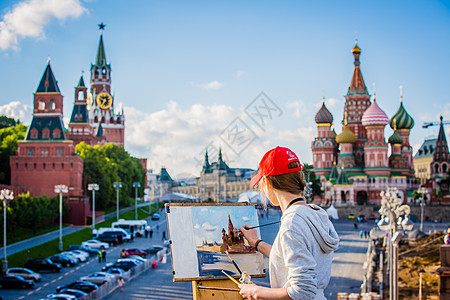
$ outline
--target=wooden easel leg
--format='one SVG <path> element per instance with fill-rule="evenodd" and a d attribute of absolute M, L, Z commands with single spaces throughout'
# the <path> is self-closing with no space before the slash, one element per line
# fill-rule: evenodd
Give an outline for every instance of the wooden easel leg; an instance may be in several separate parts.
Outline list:
<path fill-rule="evenodd" d="M 243 299 L 239 293 L 239 289 L 235 283 L 228 279 L 222 280 L 214 280 L 196 281 L 192 281 L 193 300 L 220 300 L 224 299 L 235 300 L 241 300 Z"/>

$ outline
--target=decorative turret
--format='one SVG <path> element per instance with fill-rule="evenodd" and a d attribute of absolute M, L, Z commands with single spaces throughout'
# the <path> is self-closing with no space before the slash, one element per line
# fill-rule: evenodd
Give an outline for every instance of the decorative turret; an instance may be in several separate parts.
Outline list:
<path fill-rule="evenodd" d="M 330 175 L 329 179 L 330 181 L 334 181 L 338 179 L 339 175 L 337 167 L 335 160 L 333 163 L 333 167 L 331 172 Z"/>
<path fill-rule="evenodd" d="M 391 145 L 391 155 L 389 158 L 389 166 L 393 169 L 405 169 L 405 163 L 402 157 L 401 152 L 401 146 L 403 142 L 403 139 L 401 135 L 397 132 L 396 120 L 394 117 L 393 122 L 394 128 L 394 132 L 390 138 L 388 140 Z"/>
<path fill-rule="evenodd" d="M 393 123 L 394 119 L 396 119 L 397 125 L 397 129 L 406 129 L 411 130 L 414 126 L 414 119 L 408 114 L 403 105 L 403 104 L 402 94 L 400 97 L 400 106 L 398 110 L 391 119 L 390 122 L 390 126 L 393 130 L 394 126 Z"/>
<path fill-rule="evenodd" d="M 211 172 L 210 167 L 209 159 L 208 155 L 208 151 L 206 149 L 205 154 L 205 158 L 202 170 L 202 173 L 209 173 Z"/>
<path fill-rule="evenodd" d="M 367 93 L 367 89 L 365 85 L 364 81 L 360 68 L 360 62 L 359 58 L 360 56 L 361 50 L 358 46 L 356 41 L 355 43 L 355 47 L 351 50 L 354 56 L 354 63 L 355 67 L 350 87 L 348 92 L 351 93 Z"/>
<path fill-rule="evenodd" d="M 385 111 L 381 110 L 377 104 L 375 97 L 375 92 L 374 95 L 374 99 L 373 103 L 369 106 L 365 112 L 362 117 L 362 125 L 366 127 L 369 126 L 386 126 L 389 122 L 389 120 L 387 116 L 384 112 Z"/>
<path fill-rule="evenodd" d="M 439 178 L 446 177 L 450 166 L 450 157 L 448 145 L 445 134 L 443 123 L 443 118 L 441 115 L 440 120 L 440 127 L 438 135 L 436 142 L 436 147 L 433 156 L 433 160 L 431 163 L 431 175 L 435 178 Z"/>
<path fill-rule="evenodd" d="M 403 143 L 403 139 L 399 133 L 398 135 L 396 123 L 396 119 L 394 117 L 393 121 L 394 121 L 393 123 L 394 127 L 393 125 L 394 132 L 388 140 L 390 144 L 395 145 L 401 145 Z"/>
<path fill-rule="evenodd" d="M 336 142 L 340 144 L 339 163 L 340 167 L 350 168 L 354 168 L 356 165 L 353 152 L 353 145 L 357 139 L 353 133 L 349 128 L 347 124 L 347 114 L 345 111 L 344 116 L 344 126 L 342 132 L 336 138 Z"/>
<path fill-rule="evenodd" d="M 325 99 L 323 96 L 323 101 L 321 109 L 318 112 L 315 117 L 315 122 L 318 124 L 324 124 L 331 125 L 333 121 L 333 117 L 331 113 L 327 108 L 325 104 Z"/>

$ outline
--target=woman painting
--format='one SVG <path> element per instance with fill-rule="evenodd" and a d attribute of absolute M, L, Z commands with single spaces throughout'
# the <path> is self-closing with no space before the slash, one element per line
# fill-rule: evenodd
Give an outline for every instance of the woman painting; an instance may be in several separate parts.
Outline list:
<path fill-rule="evenodd" d="M 265 154 L 260 162 L 258 174 L 253 177 L 251 181 L 252 187 L 259 183 L 260 191 L 267 196 L 272 205 L 281 207 L 282 214 L 280 228 L 272 246 L 258 238 L 256 229 L 245 229 L 251 226 L 246 225 L 240 228 L 250 245 L 269 258 L 269 271 L 271 288 L 262 287 L 254 284 L 240 284 L 240 293 L 244 299 L 256 299 L 260 300 L 269 299 L 325 299 L 324 290 L 328 284 L 330 277 L 333 252 L 338 248 L 339 238 L 325 211 L 317 206 L 313 205 L 308 205 L 302 197 L 306 184 L 302 170 L 303 166 L 294 152 L 287 148 L 281 147 L 276 147 Z"/>

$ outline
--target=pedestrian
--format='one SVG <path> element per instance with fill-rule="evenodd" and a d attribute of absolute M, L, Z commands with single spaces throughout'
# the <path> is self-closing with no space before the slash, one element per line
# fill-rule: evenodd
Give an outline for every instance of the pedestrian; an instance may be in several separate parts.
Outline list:
<path fill-rule="evenodd" d="M 368 230 L 364 231 L 364 237 L 367 238 L 368 238 L 368 231 L 366 231 Z"/>
<path fill-rule="evenodd" d="M 364 233 L 361 229 L 360 234 L 361 240 L 363 237 Z"/>
<path fill-rule="evenodd" d="M 106 253 L 105 249 L 102 249 L 101 252 L 102 261 L 105 262 L 106 262 Z"/>
<path fill-rule="evenodd" d="M 123 293 L 123 287 L 125 282 L 122 276 L 121 275 L 118 279 L 118 285 L 121 293 L 122 291 Z"/>
<path fill-rule="evenodd" d="M 149 233 L 149 229 L 147 225 L 145 228 L 145 238 L 148 238 Z"/>
<path fill-rule="evenodd" d="M 445 245 L 450 245 L 450 228 L 447 229 L 447 234 L 444 238 L 444 241 Z"/>
<path fill-rule="evenodd" d="M 102 261 L 102 252 L 99 250 L 97 254 L 98 256 L 98 260 L 100 264 Z"/>
<path fill-rule="evenodd" d="M 252 187 L 259 183 L 259 190 L 266 195 L 272 205 L 280 207 L 282 212 L 280 227 L 274 242 L 273 246 L 258 238 L 256 229 L 249 229 L 250 225 L 245 225 L 239 229 L 253 248 L 269 258 L 270 288 L 252 284 L 239 284 L 240 294 L 245 299 L 325 299 L 324 290 L 327 286 L 330 278 L 333 253 L 338 247 L 339 239 L 333 225 L 329 220 L 326 212 L 321 208 L 312 204 L 307 204 L 303 197 L 306 184 L 305 177 L 302 171 L 303 165 L 295 154 L 287 148 L 281 147 L 276 147 L 265 154 L 260 162 L 258 174 L 253 177 L 251 181 Z"/>
<path fill-rule="evenodd" d="M 357 222 L 354 222 L 354 228 L 357 229 L 358 227 L 358 226 Z"/>
<path fill-rule="evenodd" d="M 150 232 L 149 233 L 151 239 L 153 234 L 153 230 L 151 227 L 150 229 Z"/>
<path fill-rule="evenodd" d="M 162 241 L 166 240 L 166 233 L 164 230 L 162 233 Z"/>
<path fill-rule="evenodd" d="M 157 232 L 159 232 L 159 228 L 160 228 L 159 224 L 156 225 Z"/>
<path fill-rule="evenodd" d="M 131 237 L 131 241 L 135 240 L 134 239 L 134 226 L 131 226 L 130 233 Z"/>

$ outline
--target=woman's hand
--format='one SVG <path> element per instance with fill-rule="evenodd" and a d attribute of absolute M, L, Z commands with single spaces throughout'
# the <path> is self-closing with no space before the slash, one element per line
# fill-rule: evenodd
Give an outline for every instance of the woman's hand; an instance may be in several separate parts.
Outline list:
<path fill-rule="evenodd" d="M 261 287 L 258 286 L 254 284 L 240 284 L 239 287 L 241 289 L 240 291 L 240 295 L 246 300 L 254 300 L 258 299 L 258 291 Z"/>
<path fill-rule="evenodd" d="M 256 229 L 245 229 L 252 227 L 249 225 L 245 225 L 241 227 L 240 227 L 239 231 L 242 233 L 247 240 L 249 244 L 251 247 L 255 247 L 255 243 L 257 242 L 258 238 Z"/>

